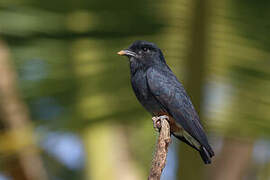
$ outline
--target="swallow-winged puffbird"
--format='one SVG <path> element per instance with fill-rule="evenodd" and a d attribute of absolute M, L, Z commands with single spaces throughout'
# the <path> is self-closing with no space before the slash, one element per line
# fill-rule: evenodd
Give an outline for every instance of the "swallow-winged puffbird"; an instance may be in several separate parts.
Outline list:
<path fill-rule="evenodd" d="M 171 127 L 171 134 L 195 149 L 200 153 L 201 157 L 205 164 L 211 163 L 211 157 L 214 156 L 214 152 L 209 144 L 203 128 L 200 122 L 199 117 L 193 105 L 182 84 L 178 80 L 166 63 L 162 52 L 155 44 L 145 41 L 136 41 L 128 48 L 117 53 L 120 55 L 124 55 L 128 57 L 130 65 L 131 79 L 131 84 L 137 98 L 144 108 L 148 111 L 155 117 L 166 115 L 169 117 L 169 123 Z"/>

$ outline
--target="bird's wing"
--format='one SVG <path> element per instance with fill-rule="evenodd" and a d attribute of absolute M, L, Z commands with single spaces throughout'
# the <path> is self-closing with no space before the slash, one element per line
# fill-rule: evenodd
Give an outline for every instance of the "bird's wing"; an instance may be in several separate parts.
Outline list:
<path fill-rule="evenodd" d="M 149 89 L 152 94 L 156 99 L 176 121 L 178 123 L 183 127 L 185 131 L 195 139 L 203 146 L 211 152 L 212 150 L 208 143 L 207 138 L 204 132 L 202 125 L 200 124 L 199 117 L 192 104 L 190 99 L 187 94 L 182 85 L 177 79 L 173 73 L 168 69 L 163 70 L 157 67 L 152 67 L 147 70 L 147 81 Z"/>

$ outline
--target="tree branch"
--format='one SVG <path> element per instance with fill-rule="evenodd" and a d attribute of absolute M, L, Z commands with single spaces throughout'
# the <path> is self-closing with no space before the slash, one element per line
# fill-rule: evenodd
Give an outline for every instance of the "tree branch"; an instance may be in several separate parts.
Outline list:
<path fill-rule="evenodd" d="M 154 117 L 152 118 L 154 126 L 154 128 L 159 130 L 159 135 L 158 140 L 156 146 L 155 153 L 152 161 L 152 165 L 149 177 L 148 176 L 148 180 L 160 180 L 161 175 L 164 167 L 165 167 L 168 150 L 169 145 L 171 141 L 170 132 L 170 126 L 168 120 L 170 119 L 166 116 L 161 116 L 159 117 Z"/>

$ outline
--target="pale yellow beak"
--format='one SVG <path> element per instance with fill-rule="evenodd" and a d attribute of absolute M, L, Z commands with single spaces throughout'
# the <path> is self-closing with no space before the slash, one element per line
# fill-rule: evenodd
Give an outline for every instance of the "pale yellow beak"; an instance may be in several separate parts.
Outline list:
<path fill-rule="evenodd" d="M 123 50 L 122 50 L 117 53 L 117 54 L 123 56 L 121 55 L 125 55 L 125 51 Z"/>
<path fill-rule="evenodd" d="M 130 50 L 125 49 L 127 50 L 122 50 L 117 53 L 119 55 L 123 56 L 123 55 L 135 57 L 137 56 L 136 53 Z"/>

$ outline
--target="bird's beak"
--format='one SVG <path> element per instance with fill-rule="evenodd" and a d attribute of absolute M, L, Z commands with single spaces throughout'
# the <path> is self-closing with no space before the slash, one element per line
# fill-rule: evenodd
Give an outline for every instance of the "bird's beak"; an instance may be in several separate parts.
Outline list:
<path fill-rule="evenodd" d="M 123 55 L 135 57 L 136 55 L 136 53 L 132 51 L 128 50 L 122 50 L 120 51 L 116 54 L 123 56 Z"/>

